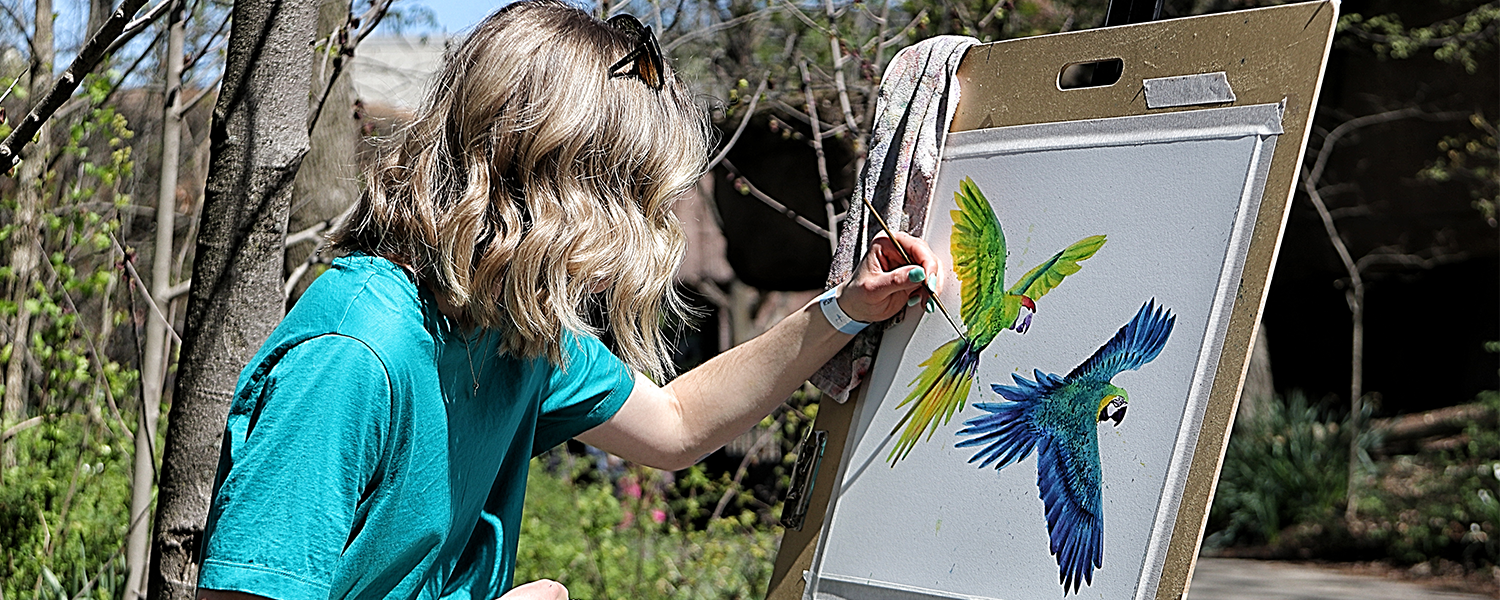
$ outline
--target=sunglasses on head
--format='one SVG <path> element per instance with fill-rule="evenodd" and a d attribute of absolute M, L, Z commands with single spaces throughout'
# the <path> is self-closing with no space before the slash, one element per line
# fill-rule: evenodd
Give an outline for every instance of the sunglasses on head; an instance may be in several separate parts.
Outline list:
<path fill-rule="evenodd" d="M 607 23 L 618 30 L 636 37 L 638 41 L 637 47 L 609 68 L 610 78 L 633 76 L 640 78 L 651 90 L 658 91 L 664 86 L 664 63 L 660 48 L 652 30 L 635 17 L 628 14 L 620 14 L 609 19 Z"/>

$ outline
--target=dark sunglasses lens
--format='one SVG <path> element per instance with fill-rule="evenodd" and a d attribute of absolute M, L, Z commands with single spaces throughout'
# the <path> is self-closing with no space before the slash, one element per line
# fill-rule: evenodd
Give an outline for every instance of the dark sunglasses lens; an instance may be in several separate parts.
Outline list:
<path fill-rule="evenodd" d="M 615 72 L 633 61 L 633 69 L 620 75 L 636 75 L 649 87 L 654 90 L 660 90 L 664 84 L 664 60 L 653 31 L 632 15 L 621 14 L 610 18 L 607 23 L 611 26 L 638 39 L 638 47 L 628 55 L 611 67 L 611 76 L 618 76 Z"/>

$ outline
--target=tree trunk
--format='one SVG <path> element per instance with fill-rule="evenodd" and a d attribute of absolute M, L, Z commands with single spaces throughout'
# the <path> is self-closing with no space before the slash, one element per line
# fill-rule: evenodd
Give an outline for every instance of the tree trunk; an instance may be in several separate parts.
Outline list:
<path fill-rule="evenodd" d="M 339 69 L 337 78 L 329 82 L 339 50 L 335 43 L 332 56 L 328 55 L 326 47 L 316 52 L 311 64 L 312 82 L 309 107 L 316 108 L 325 85 L 331 86 L 327 100 L 311 132 L 310 149 L 296 177 L 288 231 L 299 231 L 336 217 L 357 200 L 359 185 L 355 155 L 360 134 L 357 121 L 352 117 L 355 94 L 349 68 Z M 350 0 L 324 0 L 319 3 L 317 39 L 326 42 L 335 31 L 346 24 L 350 8 Z M 318 245 L 317 241 L 309 240 L 286 249 L 286 273 L 307 260 Z M 295 300 L 314 277 L 304 276 L 289 296 Z"/>
<path fill-rule="evenodd" d="M 161 470 L 149 592 L 151 600 L 193 600 L 197 577 L 196 553 L 200 547 L 226 414 L 239 372 L 276 325 L 283 313 L 282 280 L 285 231 L 294 178 L 308 146 L 307 126 L 310 62 L 317 12 L 316 4 L 286 0 L 240 0 L 234 4 L 224 77 L 214 111 L 211 158 L 178 369 Z"/>
<path fill-rule="evenodd" d="M 1363 413 L 1362 392 L 1362 365 L 1364 326 L 1363 318 L 1364 300 L 1364 288 L 1361 280 L 1355 278 L 1347 295 L 1352 317 L 1351 354 L 1351 375 L 1350 386 L 1351 414 L 1349 420 L 1349 445 L 1346 514 L 1346 521 L 1352 525 L 1357 516 L 1357 479 L 1359 464 L 1359 440 L 1362 430 Z"/>
<path fill-rule="evenodd" d="M 6 370 L 2 423 L 17 421 L 25 416 L 28 392 L 26 361 L 29 351 L 31 312 L 25 301 L 30 295 L 40 254 L 40 222 L 43 188 L 49 145 L 50 127 L 45 125 L 39 131 L 30 159 L 21 163 L 18 181 L 19 187 L 14 218 L 16 227 L 12 236 L 11 265 L 14 281 L 10 296 L 18 309 L 12 324 L 11 352 Z M 35 50 L 30 67 L 29 101 L 39 102 L 51 88 L 54 57 L 53 15 L 51 0 L 35 0 L 33 45 Z M 2 464 L 14 464 L 13 446 L 6 444 Z"/>
<path fill-rule="evenodd" d="M 184 0 L 174 0 L 167 16 L 168 42 L 165 57 L 165 95 L 163 99 L 162 148 L 156 216 L 156 232 L 150 293 L 157 310 L 148 312 L 145 344 L 141 368 L 142 404 L 139 412 L 140 422 L 135 439 L 136 448 L 129 528 L 126 559 L 129 568 L 125 600 L 135 600 L 144 595 L 145 575 L 149 562 L 151 522 L 143 517 L 149 512 L 156 471 L 154 445 L 166 370 L 167 354 L 166 333 L 168 324 L 155 315 L 169 314 L 175 209 L 182 124 L 180 113 L 182 73 L 184 64 Z"/>
<path fill-rule="evenodd" d="M 1267 403 L 1275 401 L 1275 391 L 1273 375 L 1271 367 L 1266 327 L 1262 320 L 1258 325 L 1236 416 L 1236 428 L 1248 424 L 1263 415 Z"/>

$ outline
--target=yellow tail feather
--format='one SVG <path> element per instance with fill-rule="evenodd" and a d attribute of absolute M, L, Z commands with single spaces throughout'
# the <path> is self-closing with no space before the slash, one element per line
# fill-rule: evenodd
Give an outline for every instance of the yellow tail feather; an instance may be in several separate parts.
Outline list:
<path fill-rule="evenodd" d="M 897 408 L 902 408 L 916 401 L 893 429 L 891 433 L 901 432 L 896 444 L 888 456 L 888 461 L 893 465 L 908 454 L 925 432 L 927 441 L 934 435 L 938 426 L 946 424 L 955 413 L 963 409 L 972 383 L 978 357 L 967 340 L 957 339 L 946 343 L 920 364 L 924 369 L 911 383 L 913 389 Z"/>

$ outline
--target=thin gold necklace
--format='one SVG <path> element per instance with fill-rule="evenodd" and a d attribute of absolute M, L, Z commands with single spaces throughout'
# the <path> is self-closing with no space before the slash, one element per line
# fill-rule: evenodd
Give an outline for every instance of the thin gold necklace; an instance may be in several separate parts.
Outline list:
<path fill-rule="evenodd" d="M 473 391 L 476 395 L 479 391 L 480 385 L 477 379 L 477 374 L 474 365 L 470 340 L 467 334 L 461 334 L 466 350 L 469 368 L 471 372 L 471 379 L 473 386 Z"/>

